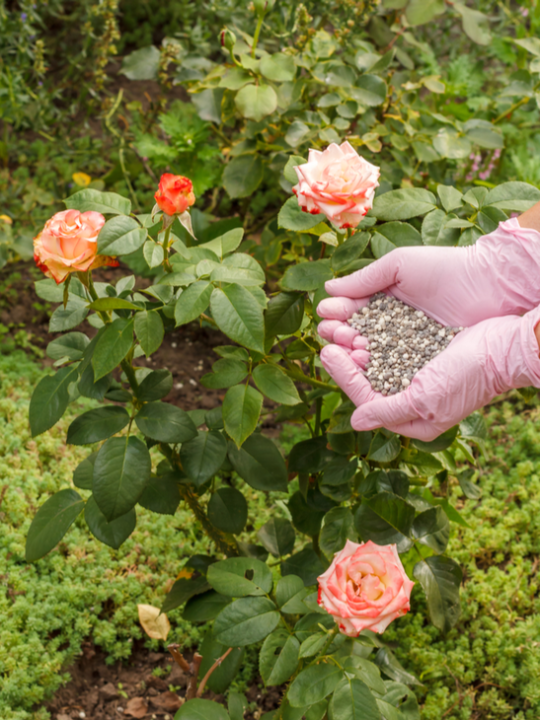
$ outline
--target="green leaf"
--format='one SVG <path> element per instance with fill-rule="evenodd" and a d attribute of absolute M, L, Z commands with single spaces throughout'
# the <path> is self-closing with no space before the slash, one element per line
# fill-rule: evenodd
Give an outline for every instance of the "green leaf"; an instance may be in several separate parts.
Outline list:
<path fill-rule="evenodd" d="M 265 319 L 266 337 L 269 338 L 278 335 L 286 335 L 293 334 L 300 328 L 304 314 L 304 297 L 302 294 L 289 292 L 282 292 L 270 299 L 265 315 Z"/>
<path fill-rule="evenodd" d="M 95 537 L 101 542 L 117 550 L 122 544 L 131 534 L 135 528 L 136 524 L 136 513 L 134 509 L 110 522 L 108 521 L 99 508 L 92 495 L 88 500 L 85 507 L 85 519 L 90 530 Z"/>
<path fill-rule="evenodd" d="M 211 496 L 207 510 L 208 518 L 213 525 L 224 532 L 235 534 L 241 533 L 246 524 L 248 515 L 248 509 L 246 500 L 243 494 L 238 490 L 234 488 L 225 486 L 220 488 Z"/>
<path fill-rule="evenodd" d="M 388 463 L 397 458 L 401 450 L 401 443 L 398 435 L 393 435 L 388 439 L 383 433 L 379 432 L 373 438 L 368 452 L 367 459 L 377 462 L 384 463 Z"/>
<path fill-rule="evenodd" d="M 424 24 L 432 20 L 437 15 L 445 11 L 445 7 L 444 0 L 410 0 L 407 5 L 406 16 L 408 23 L 413 26 Z"/>
<path fill-rule="evenodd" d="M 440 130 L 433 140 L 433 145 L 437 152 L 443 157 L 451 159 L 461 159 L 466 157 L 471 153 L 472 147 L 470 140 L 465 136 L 458 134 L 458 132 L 452 128 L 445 127 Z"/>
<path fill-rule="evenodd" d="M 430 442 L 426 442 L 415 439 L 412 440 L 412 445 L 422 451 L 430 453 L 439 452 L 445 450 L 451 446 L 457 435 L 458 426 L 454 426 Z"/>
<path fill-rule="evenodd" d="M 462 571 L 458 564 L 452 559 L 442 556 L 432 556 L 416 564 L 413 571 L 413 575 L 420 583 L 426 595 L 430 617 L 435 627 L 446 633 L 457 623 L 461 612 L 459 590 L 462 579 Z"/>
<path fill-rule="evenodd" d="M 140 496 L 151 473 L 151 461 L 149 451 L 142 441 L 134 437 L 109 438 L 98 452 L 94 466 L 93 487 L 93 495 L 101 511 L 109 522 L 126 514 L 134 507 Z"/>
<path fill-rule="evenodd" d="M 381 220 L 393 221 L 394 220 L 404 220 L 424 214 L 436 208 L 436 197 L 430 192 L 420 188 L 407 188 L 409 189 L 392 190 L 376 197 L 372 208 L 369 214 Z"/>
<path fill-rule="evenodd" d="M 231 387 L 227 392 L 223 404 L 223 419 L 226 432 L 236 444 L 239 449 L 245 441 L 256 429 L 263 403 L 263 396 L 256 390 L 248 385 L 238 385 Z"/>
<path fill-rule="evenodd" d="M 283 171 L 284 176 L 287 181 L 293 185 L 297 184 L 298 178 L 294 168 L 299 165 L 306 164 L 306 159 L 300 156 L 296 155 L 291 155 L 288 160 Z"/>
<path fill-rule="evenodd" d="M 327 635 L 321 632 L 322 633 L 315 633 L 302 642 L 299 652 L 299 658 L 301 659 L 314 656 L 321 650 L 327 641 Z"/>
<path fill-rule="evenodd" d="M 540 57 L 540 39 L 536 37 L 528 37 L 530 38 L 514 39 L 512 41 L 537 57 Z"/>
<path fill-rule="evenodd" d="M 204 281 L 197 281 L 191 285 L 184 291 L 182 292 L 175 305 L 175 318 L 176 326 L 178 326 L 191 322 L 200 316 L 201 313 L 205 312 L 208 307 L 213 288 L 211 283 Z"/>
<path fill-rule="evenodd" d="M 332 269 L 337 272 L 345 269 L 351 262 L 359 257 L 365 250 L 369 242 L 369 233 L 359 232 L 347 240 L 335 250 L 331 260 Z"/>
<path fill-rule="evenodd" d="M 315 584 L 317 577 L 323 573 L 325 569 L 322 564 L 320 559 L 311 546 L 307 546 L 302 550 L 281 563 L 281 571 L 283 576 L 290 575 L 295 575 L 301 578 L 306 586 Z"/>
<path fill-rule="evenodd" d="M 288 475 L 285 463 L 279 450 L 271 439 L 261 434 L 256 433 L 247 438 L 240 448 L 229 442 L 228 451 L 229 458 L 234 469 L 242 479 L 255 489 L 265 491 L 276 491 L 287 492 Z"/>
<path fill-rule="evenodd" d="M 259 670 L 262 678 L 266 686 L 280 685 L 286 682 L 294 673 L 298 665 L 298 656 L 300 644 L 296 638 L 284 629 L 279 628 L 266 638 L 261 649 L 259 659 Z"/>
<path fill-rule="evenodd" d="M 197 436 L 197 429 L 188 414 L 183 410 L 169 403 L 157 402 L 152 402 L 144 405 L 134 418 L 139 429 L 144 435 L 160 442 L 171 443 L 184 443 Z"/>
<path fill-rule="evenodd" d="M 157 78 L 161 54 L 159 49 L 152 44 L 134 51 L 123 58 L 122 65 L 119 72 L 125 75 L 129 80 L 156 80 Z"/>
<path fill-rule="evenodd" d="M 92 489 L 94 465 L 97 452 L 92 453 L 79 464 L 73 473 L 73 482 L 76 487 L 83 489 L 90 490 Z"/>
<path fill-rule="evenodd" d="M 450 246 L 455 246 L 459 239 L 459 230 L 446 227 L 449 217 L 442 210 L 436 209 L 427 214 L 424 219 L 422 225 L 422 238 L 425 245 Z"/>
<path fill-rule="evenodd" d="M 350 89 L 350 93 L 351 97 L 364 106 L 371 107 L 375 107 L 381 105 L 386 100 L 387 90 L 386 83 L 378 76 L 369 74 L 365 74 L 358 79 L 356 86 Z"/>
<path fill-rule="evenodd" d="M 84 445 L 102 441 L 121 431 L 129 422 L 129 414 L 123 407 L 115 406 L 105 406 L 107 407 L 98 408 L 85 412 L 74 420 L 68 428 L 67 437 L 67 443 L 75 445 Z"/>
<path fill-rule="evenodd" d="M 461 488 L 466 497 L 470 499 L 476 500 L 480 498 L 482 494 L 482 489 L 473 483 L 471 479 L 475 473 L 471 467 L 459 473 L 458 472 L 457 477 Z"/>
<path fill-rule="evenodd" d="M 78 493 L 71 489 L 64 489 L 56 493 L 51 497 L 40 507 L 31 524 L 27 535 L 25 557 L 26 561 L 30 562 L 40 559 L 57 545 L 84 507 L 84 502 Z"/>
<path fill-rule="evenodd" d="M 256 366 L 252 373 L 253 379 L 259 390 L 267 397 L 277 403 L 284 405 L 296 405 L 302 401 L 292 380 L 286 375 L 282 369 L 275 365 L 265 364 L 261 364 Z"/>
<path fill-rule="evenodd" d="M 179 504 L 180 498 L 177 479 L 173 472 L 155 477 L 151 477 L 146 484 L 144 489 L 138 501 L 141 506 L 151 511 L 159 514 L 174 515 Z"/>
<path fill-rule="evenodd" d="M 244 154 L 233 158 L 228 162 L 223 173 L 223 185 L 229 196 L 233 199 L 247 197 L 253 194 L 261 183 L 264 173 L 264 167 L 263 162 L 260 156 L 255 154 Z"/>
<path fill-rule="evenodd" d="M 312 214 L 302 211 L 298 203 L 296 196 L 291 196 L 284 204 L 278 214 L 278 227 L 284 229 L 299 232 L 303 232 L 311 229 L 327 218 L 322 214 Z"/>
<path fill-rule="evenodd" d="M 228 69 L 225 75 L 221 79 L 218 86 L 231 90 L 238 90 L 246 84 L 253 80 L 253 76 L 247 71 L 241 68 L 233 67 Z"/>
<path fill-rule="evenodd" d="M 288 467 L 290 472 L 309 473 L 315 473 L 321 471 L 333 457 L 333 453 L 327 450 L 327 438 L 325 434 L 317 437 L 302 441 L 294 445 L 289 455 L 289 460 Z"/>
<path fill-rule="evenodd" d="M 103 332 L 99 337 L 92 358 L 92 366 L 94 370 L 94 377 L 96 381 L 103 377 L 116 368 L 126 356 L 131 349 L 133 338 L 133 320 L 128 320 L 123 318 L 119 318 L 106 326 Z"/>
<path fill-rule="evenodd" d="M 207 121 L 213 122 L 220 126 L 222 118 L 221 106 L 224 93 L 224 89 L 218 88 L 210 88 L 198 93 L 191 95 L 191 101 L 197 109 L 200 118 Z"/>
<path fill-rule="evenodd" d="M 181 578 L 176 581 L 167 595 L 161 607 L 161 612 L 166 613 L 186 603 L 190 598 L 208 591 L 211 587 L 204 576 L 200 576 L 195 578 Z"/>
<path fill-rule="evenodd" d="M 39 435 L 54 426 L 63 415 L 70 400 L 69 391 L 70 385 L 78 380 L 78 366 L 70 366 L 62 368 L 53 376 L 47 376 L 42 378 L 34 390 L 30 403 L 29 418 L 32 437 Z"/>
<path fill-rule="evenodd" d="M 358 536 L 354 526 L 354 518 L 352 513 L 349 508 L 341 507 L 337 507 L 332 509 L 324 516 L 323 523 L 319 539 L 320 548 L 328 560 L 332 560 L 334 554 L 342 550 L 348 540 L 358 542 Z"/>
<path fill-rule="evenodd" d="M 180 458 L 185 472 L 198 488 L 202 485 L 220 469 L 227 455 L 227 443 L 222 433 L 217 431 L 198 431 L 197 436 L 183 444 L 180 453 Z"/>
<path fill-rule="evenodd" d="M 165 256 L 163 247 L 152 239 L 145 241 L 143 247 L 143 256 L 150 268 L 155 268 L 161 266 Z"/>
<path fill-rule="evenodd" d="M 504 148 L 504 139 L 502 135 L 493 124 L 487 121 L 479 119 L 471 119 L 464 124 L 464 129 L 467 133 L 467 137 L 473 142 L 482 147 L 490 149 L 500 149 Z"/>
<path fill-rule="evenodd" d="M 58 285 L 53 279 L 45 279 L 33 283 L 38 297 L 49 302 L 58 303 L 63 302 L 64 288 L 66 286 Z"/>
<path fill-rule="evenodd" d="M 162 369 L 153 371 L 146 376 L 140 384 L 137 393 L 137 398 L 143 402 L 148 402 L 162 399 L 171 391 L 173 383 L 173 377 L 169 370 Z"/>
<path fill-rule="evenodd" d="M 483 13 L 466 6 L 464 3 L 454 2 L 452 7 L 462 16 L 463 29 L 468 36 L 476 43 L 482 45 L 489 45 L 492 40 L 492 36 L 489 27 L 489 17 Z"/>
<path fill-rule="evenodd" d="M 206 622 L 210 620 L 214 620 L 224 607 L 231 602 L 231 599 L 213 591 L 210 591 L 194 597 L 188 601 L 182 615 L 183 618 L 189 622 Z"/>
<path fill-rule="evenodd" d="M 210 303 L 213 317 L 221 331 L 233 340 L 250 349 L 264 354 L 264 322 L 262 308 L 253 301 L 253 297 L 248 290 L 238 284 L 232 284 L 222 289 L 215 288 L 211 294 Z"/>
<path fill-rule="evenodd" d="M 312 705 L 322 700 L 335 690 L 336 687 L 343 677 L 343 671 L 338 666 L 322 663 L 318 665 L 311 666 L 301 671 L 299 675 L 295 678 L 289 688 L 287 695 L 288 700 L 293 707 L 303 707 Z"/>
<path fill-rule="evenodd" d="M 140 310 L 141 307 L 125 299 L 114 297 L 107 297 L 105 298 L 100 298 L 89 305 L 90 309 L 98 311 L 105 311 L 123 309 Z"/>
<path fill-rule="evenodd" d="M 156 351 L 160 346 L 163 340 L 164 334 L 164 328 L 162 319 L 157 311 L 143 311 L 135 314 L 134 321 L 134 328 L 136 336 L 147 358 Z"/>
<path fill-rule="evenodd" d="M 249 595 L 261 596 L 270 592 L 273 584 L 272 573 L 266 564 L 254 558 L 240 557 L 234 557 L 213 564 L 208 568 L 207 579 L 211 586 L 219 593 L 232 597 L 243 597 Z"/>
<path fill-rule="evenodd" d="M 247 254 L 237 252 L 225 258 L 221 265 L 217 265 L 212 271 L 210 277 L 211 281 L 215 283 L 230 283 L 234 282 L 245 287 L 253 287 L 263 285 L 266 279 L 264 271 L 256 259 Z"/>
<path fill-rule="evenodd" d="M 213 389 L 219 389 L 226 388 L 239 383 L 247 377 L 248 371 L 245 363 L 241 361 L 230 359 L 220 359 L 212 366 L 212 372 L 205 375 L 200 379 L 201 384 L 205 387 Z"/>
<path fill-rule="evenodd" d="M 281 53 L 277 53 L 270 55 L 265 55 L 261 58 L 260 65 L 260 71 L 263 76 L 275 82 L 285 82 L 292 81 L 296 73 L 296 68 L 294 60 L 292 56 Z"/>
<path fill-rule="evenodd" d="M 294 525 L 300 532 L 313 537 L 318 535 L 324 515 L 324 510 L 320 509 L 316 510 L 307 503 L 301 491 L 297 491 L 289 498 L 288 506 Z"/>
<path fill-rule="evenodd" d="M 329 709 L 329 720 L 381 720 L 381 715 L 375 699 L 368 686 L 361 680 L 357 678 L 346 678 L 336 689 L 330 702 Z"/>
<path fill-rule="evenodd" d="M 200 699 L 194 699 L 186 702 L 182 705 L 176 714 L 174 720 L 230 720 L 229 715 L 221 705 L 213 701 Z"/>
<path fill-rule="evenodd" d="M 399 553 L 404 552 L 410 548 L 412 544 L 410 537 L 415 513 L 414 507 L 410 505 L 400 497 L 387 492 L 382 492 L 369 499 L 364 499 L 355 514 L 355 527 L 364 541 L 371 540 L 380 545 L 396 544 Z"/>
<path fill-rule="evenodd" d="M 291 574 L 280 578 L 276 586 L 275 595 L 276 601 L 282 612 L 292 614 L 307 614 L 307 608 L 302 601 L 310 594 L 310 590 L 306 588 L 303 581 L 300 577 Z"/>
<path fill-rule="evenodd" d="M 135 219 L 124 215 L 119 215 L 108 220 L 102 228 L 98 236 L 98 253 L 105 255 L 126 255 L 136 251 L 143 245 L 148 235 L 148 231 L 140 226 Z"/>
<path fill-rule="evenodd" d="M 227 232 L 209 241 L 198 246 L 199 248 L 208 249 L 215 253 L 218 258 L 222 258 L 227 254 L 235 251 L 239 246 L 242 241 L 244 234 L 244 229 L 241 227 L 236 227 Z"/>
<path fill-rule="evenodd" d="M 419 514 L 415 519 L 412 528 L 412 534 L 418 541 L 432 549 L 435 553 L 440 554 L 444 552 L 448 544 L 450 532 L 450 526 L 448 518 L 442 507 L 434 507 Z"/>
<path fill-rule="evenodd" d="M 56 360 L 66 357 L 73 361 L 81 359 L 84 351 L 89 343 L 89 339 L 84 333 L 78 332 L 71 332 L 52 341 L 47 345 L 46 353 L 49 358 Z"/>
<path fill-rule="evenodd" d="M 323 259 L 310 262 L 305 262 L 289 266 L 282 277 L 281 286 L 286 290 L 312 291 L 324 286 L 325 282 L 333 278 L 333 274 L 330 264 L 331 261 Z"/>
<path fill-rule="evenodd" d="M 281 557 L 292 552 L 295 542 L 295 531 L 290 521 L 286 519 L 277 517 L 273 517 L 264 524 L 258 531 L 257 536 L 267 551 L 276 557 Z"/>
<path fill-rule="evenodd" d="M 447 213 L 462 206 L 462 200 L 463 196 L 461 192 L 454 187 L 440 184 L 437 187 L 437 192 L 444 208 Z"/>
<path fill-rule="evenodd" d="M 378 650 L 375 659 L 376 665 L 389 677 L 396 682 L 402 683 L 408 685 L 415 685 L 422 686 L 422 683 L 413 675 L 405 670 L 394 655 L 386 646 Z"/>
<path fill-rule="evenodd" d="M 56 308 L 51 317 L 49 324 L 49 332 L 61 332 L 72 329 L 81 323 L 85 319 L 88 314 L 88 309 L 87 304 L 83 299 L 76 296 L 70 295 L 65 309 L 62 305 Z"/>
<path fill-rule="evenodd" d="M 243 117 L 258 122 L 275 111 L 277 107 L 277 97 L 276 93 L 272 87 L 268 85 L 262 84 L 257 85 L 253 84 L 247 84 L 236 95 L 235 100 L 236 106 Z"/>
<path fill-rule="evenodd" d="M 540 190 L 529 183 L 512 181 L 504 183 L 489 191 L 483 204 L 492 206 L 510 212 L 520 212 L 525 211 L 531 207 L 540 200 Z"/>
<path fill-rule="evenodd" d="M 235 601 L 223 609 L 216 619 L 214 625 L 214 634 L 217 640 L 227 647 L 243 647 L 260 642 L 275 629 L 280 619 L 280 615 L 272 601 L 264 597 L 245 597 Z"/>
<path fill-rule="evenodd" d="M 88 188 L 75 193 L 63 201 L 68 209 L 76 209 L 81 212 L 94 211 L 106 214 L 122 215 L 126 216 L 130 214 L 131 210 L 131 204 L 129 200 L 115 193 L 109 192 L 101 192 L 92 188 Z"/>

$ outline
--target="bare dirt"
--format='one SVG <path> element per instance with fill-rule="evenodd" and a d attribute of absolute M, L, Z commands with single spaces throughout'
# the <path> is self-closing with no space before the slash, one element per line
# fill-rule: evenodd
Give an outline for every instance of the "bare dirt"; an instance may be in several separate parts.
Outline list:
<path fill-rule="evenodd" d="M 151 652 L 140 646 L 135 647 L 128 666 L 106 664 L 104 654 L 89 643 L 85 643 L 79 660 L 68 669 L 72 679 L 55 694 L 54 698 L 46 707 L 54 720 L 117 720 L 121 718 L 137 718 L 147 720 L 171 720 L 183 702 L 189 678 L 168 654 Z M 251 708 L 245 715 L 245 720 L 258 720 L 261 716 L 277 707 L 281 697 L 281 690 L 277 688 L 263 689 L 262 681 L 253 683 L 246 693 Z M 225 697 L 208 692 L 202 696 L 206 699 L 213 699 L 226 705 Z M 186 653 L 186 659 L 191 660 L 190 653 Z"/>

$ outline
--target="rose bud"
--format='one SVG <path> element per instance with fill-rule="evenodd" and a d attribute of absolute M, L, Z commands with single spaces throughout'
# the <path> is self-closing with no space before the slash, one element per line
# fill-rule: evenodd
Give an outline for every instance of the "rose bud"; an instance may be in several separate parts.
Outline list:
<path fill-rule="evenodd" d="M 328 570 L 319 577 L 318 604 L 333 616 L 341 631 L 348 636 L 355 637 L 363 630 L 368 629 L 376 633 L 382 633 L 393 620 L 407 613 L 410 608 L 410 594 L 414 584 L 407 576 L 400 559 L 395 544 L 380 546 L 370 541 L 361 545 L 348 540 L 343 550 L 335 554 L 334 559 Z"/>
<path fill-rule="evenodd" d="M 253 0 L 253 4 L 255 12 L 259 15 L 262 15 L 269 11 L 273 8 L 275 0 Z"/>
<path fill-rule="evenodd" d="M 118 261 L 111 257 L 97 254 L 97 241 L 98 235 L 105 222 L 104 216 L 98 212 L 90 211 L 82 213 L 74 209 L 57 212 L 53 217 L 48 220 L 43 229 L 34 240 L 34 259 L 37 265 L 48 277 L 52 278 L 59 284 L 64 281 L 69 274 L 75 272 L 83 272 L 103 266 L 118 266 Z"/>
<path fill-rule="evenodd" d="M 161 176 L 158 189 L 154 196 L 157 204 L 162 211 L 168 216 L 180 215 L 195 203 L 195 197 L 191 180 L 182 176 L 166 173 Z"/>
<path fill-rule="evenodd" d="M 322 213 L 338 228 L 356 228 L 372 205 L 375 191 L 379 184 L 378 180 L 380 173 L 379 169 L 360 156 L 347 141 L 339 145 L 333 143 L 323 152 L 311 149 L 307 163 L 294 167 L 299 181 L 293 188 L 302 210 L 314 214 Z"/>
<path fill-rule="evenodd" d="M 236 37 L 234 33 L 227 28 L 224 28 L 220 34 L 220 41 L 223 48 L 224 46 L 227 50 L 232 51 L 236 42 Z"/>

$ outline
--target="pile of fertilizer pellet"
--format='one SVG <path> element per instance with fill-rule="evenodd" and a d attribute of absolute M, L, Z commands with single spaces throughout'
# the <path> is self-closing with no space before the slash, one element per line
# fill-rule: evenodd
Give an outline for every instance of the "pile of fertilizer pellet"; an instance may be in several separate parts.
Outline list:
<path fill-rule="evenodd" d="M 383 293 L 378 293 L 370 299 L 370 303 L 349 319 L 348 323 L 369 339 L 367 349 L 370 353 L 370 358 L 366 366 L 365 373 L 373 389 L 385 395 L 393 395 L 406 389 L 410 384 L 415 374 L 433 358 L 445 349 L 462 327 L 445 327 L 433 319 L 396 299 Z"/>

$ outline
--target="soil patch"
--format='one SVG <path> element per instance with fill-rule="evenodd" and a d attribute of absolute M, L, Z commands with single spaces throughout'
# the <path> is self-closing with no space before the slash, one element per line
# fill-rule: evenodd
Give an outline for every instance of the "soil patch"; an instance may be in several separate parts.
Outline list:
<path fill-rule="evenodd" d="M 219 358 L 212 348 L 232 342 L 220 332 L 194 322 L 180 327 L 166 334 L 162 346 L 148 361 L 144 357 L 136 359 L 135 364 L 152 368 L 166 368 L 173 374 L 173 388 L 166 400 L 187 410 L 199 408 L 210 409 L 218 405 L 224 398 L 225 390 L 209 390 L 200 385 L 200 378 L 211 370 L 211 366 Z M 15 340 L 16 346 L 21 347 L 36 357 L 45 352 L 47 344 L 64 333 L 50 333 L 48 327 L 50 315 L 54 307 L 40 299 L 35 292 L 33 281 L 43 279 L 42 273 L 36 269 L 32 262 L 20 262 L 4 268 L 0 274 L 0 321 L 9 331 L 4 339 L 5 352 L 14 347 L 13 340 L 22 329 L 26 332 L 26 348 L 24 340 Z M 121 277 L 132 273 L 127 267 L 95 270 L 94 277 L 96 281 L 114 283 Z M 91 337 L 95 336 L 96 330 L 86 322 L 76 328 Z M 41 358 L 43 366 L 52 366 L 53 361 L 46 357 Z M 144 280 L 138 279 L 138 286 L 144 287 Z"/>
<path fill-rule="evenodd" d="M 146 720 L 171 720 L 183 701 L 188 679 L 186 675 L 168 654 L 148 651 L 140 644 L 136 644 L 129 665 L 118 664 L 114 665 L 106 664 L 106 655 L 90 643 L 84 643 L 80 658 L 68 670 L 72 679 L 54 695 L 54 699 L 45 706 L 55 720 L 117 720 L 121 718 L 138 718 Z M 246 694 L 251 709 L 245 714 L 245 720 L 258 720 L 262 715 L 275 709 L 279 704 L 282 691 L 279 687 L 265 690 L 260 680 L 251 685 Z M 226 705 L 224 696 L 206 692 L 203 697 L 216 700 Z M 184 654 L 187 660 L 192 660 L 189 652 Z"/>

